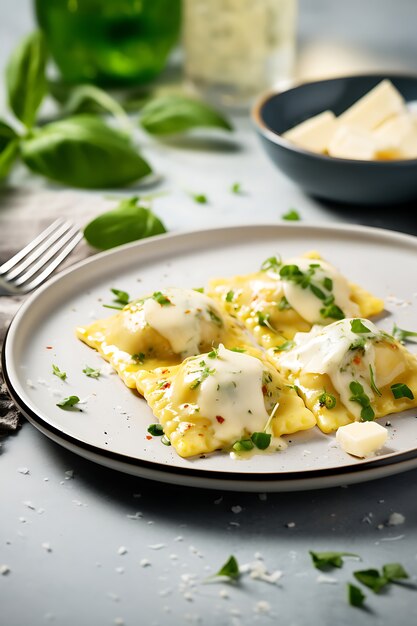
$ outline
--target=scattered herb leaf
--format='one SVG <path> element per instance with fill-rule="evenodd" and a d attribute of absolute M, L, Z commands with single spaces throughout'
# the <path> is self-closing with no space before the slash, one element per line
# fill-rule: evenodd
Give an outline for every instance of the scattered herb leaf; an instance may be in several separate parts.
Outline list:
<path fill-rule="evenodd" d="M 347 583 L 348 601 L 351 606 L 358 607 L 362 607 L 366 597 L 360 588 L 350 583 Z"/>
<path fill-rule="evenodd" d="M 240 575 L 239 567 L 236 558 L 232 555 L 219 570 L 214 576 L 219 577 L 226 577 L 232 580 L 238 579 Z"/>
<path fill-rule="evenodd" d="M 278 304 L 278 308 L 280 311 L 287 310 L 291 309 L 292 308 L 290 304 L 285 296 L 282 296 L 282 297 Z"/>
<path fill-rule="evenodd" d="M 226 295 L 225 297 L 225 301 L 230 303 L 231 302 L 233 301 L 234 296 L 234 292 L 233 290 L 229 290 Z"/>
<path fill-rule="evenodd" d="M 271 442 L 271 434 L 263 432 L 254 432 L 251 436 L 252 441 L 258 449 L 263 450 L 267 449 L 269 446 Z"/>
<path fill-rule="evenodd" d="M 352 572 L 357 580 L 369 588 L 375 593 L 378 593 L 381 589 L 387 585 L 389 581 L 386 577 L 381 575 L 377 569 L 370 568 L 372 569 L 358 571 Z"/>
<path fill-rule="evenodd" d="M 333 395 L 326 392 L 327 391 L 322 391 L 324 392 L 318 398 L 320 406 L 324 407 L 329 410 L 333 409 L 336 405 L 336 399 Z"/>
<path fill-rule="evenodd" d="M 161 424 L 157 423 L 150 425 L 147 430 L 152 436 L 163 436 L 164 434 L 163 428 Z"/>
<path fill-rule="evenodd" d="M 62 381 L 66 380 L 67 376 L 66 372 L 61 371 L 59 367 L 57 365 L 53 364 L 52 365 L 52 372 L 55 376 L 59 377 Z"/>
<path fill-rule="evenodd" d="M 389 580 L 395 582 L 396 580 L 405 579 L 409 578 L 409 576 L 402 565 L 398 563 L 390 563 L 384 565 L 382 569 L 383 576 Z"/>
<path fill-rule="evenodd" d="M 80 401 L 80 397 L 73 395 L 70 396 L 63 399 L 63 400 L 56 404 L 59 407 L 65 409 L 69 409 L 71 408 Z"/>
<path fill-rule="evenodd" d="M 166 446 L 171 446 L 171 442 L 170 441 L 166 435 L 163 435 L 161 438 L 161 443 Z"/>
<path fill-rule="evenodd" d="M 299 221 L 302 219 L 301 218 L 298 212 L 294 209 L 290 209 L 288 212 L 282 215 L 282 219 L 288 221 Z"/>
<path fill-rule="evenodd" d="M 203 204 L 207 204 L 208 202 L 207 196 L 203 194 L 191 194 L 193 199 L 196 203 Z"/>
<path fill-rule="evenodd" d="M 231 192 L 235 194 L 240 194 L 241 192 L 241 183 L 235 182 L 231 187 Z"/>
<path fill-rule="evenodd" d="M 250 439 L 244 439 L 236 441 L 233 445 L 232 449 L 237 452 L 240 452 L 249 451 L 253 449 L 255 445 L 253 441 Z"/>
<path fill-rule="evenodd" d="M 379 389 L 376 384 L 375 379 L 373 368 L 371 364 L 369 364 L 370 378 L 370 382 L 372 390 L 373 390 L 376 395 L 381 397 L 382 396 L 382 392 Z"/>
<path fill-rule="evenodd" d="M 261 271 L 265 271 L 272 270 L 277 273 L 278 273 L 282 264 L 281 258 L 278 259 L 276 256 L 273 256 L 268 258 L 262 263 L 261 267 Z"/>
<path fill-rule="evenodd" d="M 322 552 L 308 551 L 311 557 L 314 565 L 317 569 L 322 570 L 326 570 L 332 568 L 341 568 L 343 564 L 343 557 L 353 557 L 359 559 L 361 558 L 357 554 L 346 552 L 336 552 L 328 551 Z"/>
<path fill-rule="evenodd" d="M 370 405 L 370 400 L 368 396 L 364 391 L 363 387 L 360 383 L 356 381 L 352 381 L 349 386 L 350 391 L 352 392 L 352 396 L 349 399 L 353 402 L 357 402 L 362 408 L 361 413 L 361 417 L 362 421 L 371 421 L 374 419 L 375 415 L 374 411 Z"/>
<path fill-rule="evenodd" d="M 136 353 L 131 355 L 132 360 L 136 363 L 141 364 L 143 364 L 145 360 L 145 354 L 141 352 L 140 353 Z"/>
<path fill-rule="evenodd" d="M 95 378 L 95 379 L 99 378 L 101 374 L 101 370 L 99 369 L 95 369 L 88 366 L 87 366 L 81 371 L 88 377 Z"/>
<path fill-rule="evenodd" d="M 208 314 L 212 322 L 218 326 L 219 327 L 223 327 L 223 322 L 222 320 L 213 309 L 209 308 L 207 310 L 207 314 Z"/>
<path fill-rule="evenodd" d="M 162 292 L 158 291 L 152 294 L 152 298 L 162 306 L 172 306 L 173 304 L 169 298 L 165 296 Z"/>
<path fill-rule="evenodd" d="M 358 319 L 352 319 L 350 323 L 352 332 L 356 333 L 357 334 L 368 333 L 372 332 L 363 324 L 362 320 L 357 318 Z"/>
<path fill-rule="evenodd" d="M 214 348 L 207 354 L 208 358 L 214 359 L 218 358 L 218 349 Z"/>
<path fill-rule="evenodd" d="M 295 343 L 295 342 L 291 340 L 287 340 L 279 346 L 278 346 L 274 348 L 274 352 L 286 351 L 291 349 L 294 347 Z"/>
<path fill-rule="evenodd" d="M 130 299 L 129 295 L 127 292 L 113 288 L 111 288 L 111 292 L 115 295 L 115 297 L 114 301 L 123 305 L 127 305 L 129 303 Z"/>
<path fill-rule="evenodd" d="M 417 337 L 417 332 L 405 330 L 400 328 L 394 323 L 393 329 L 392 332 L 392 336 L 402 343 L 404 343 L 412 337 Z"/>

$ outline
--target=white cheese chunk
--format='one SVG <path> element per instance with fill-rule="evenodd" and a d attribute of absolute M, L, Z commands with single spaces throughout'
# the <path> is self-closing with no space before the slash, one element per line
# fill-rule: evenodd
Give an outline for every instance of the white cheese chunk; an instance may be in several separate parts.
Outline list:
<path fill-rule="evenodd" d="M 315 152 L 324 153 L 331 138 L 336 128 L 336 118 L 333 112 L 329 111 L 325 111 L 310 118 L 282 134 L 282 136 L 302 148 Z"/>
<path fill-rule="evenodd" d="M 347 124 L 365 130 L 372 130 L 381 124 L 391 116 L 398 115 L 405 111 L 405 103 L 403 98 L 399 92 L 389 80 L 383 80 L 348 109 L 338 117 L 339 124 Z"/>
<path fill-rule="evenodd" d="M 387 439 L 388 433 L 387 429 L 383 427 L 378 423 L 373 421 L 367 422 L 354 422 L 339 428 L 336 433 L 336 439 L 343 450 L 349 454 L 357 457 L 364 458 L 373 454 L 383 446 Z"/>
<path fill-rule="evenodd" d="M 413 158 L 412 156 L 408 156 L 407 152 L 417 156 L 417 127 L 411 114 L 403 113 L 405 114 L 394 116 L 386 121 L 374 131 L 374 136 L 377 141 L 377 157 L 380 159 Z"/>
<path fill-rule="evenodd" d="M 370 131 L 350 125 L 340 125 L 337 129 L 330 141 L 328 147 L 328 152 L 330 156 L 347 159 L 364 160 L 371 160 L 375 159 L 377 155 L 378 145 L 377 139 Z"/>

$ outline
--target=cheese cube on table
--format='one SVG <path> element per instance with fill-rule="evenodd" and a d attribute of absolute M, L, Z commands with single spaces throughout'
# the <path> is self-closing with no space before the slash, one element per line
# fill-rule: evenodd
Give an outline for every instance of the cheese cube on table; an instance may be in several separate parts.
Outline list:
<path fill-rule="evenodd" d="M 387 440 L 388 430 L 376 422 L 372 421 L 366 422 L 354 422 L 339 428 L 336 433 L 336 439 L 343 450 L 351 455 L 364 458 L 373 454 L 383 446 Z"/>
<path fill-rule="evenodd" d="M 365 130 L 372 130 L 381 124 L 391 116 L 398 115 L 405 112 L 405 101 L 399 92 L 390 81 L 386 79 L 381 82 L 356 102 L 348 109 L 337 118 L 340 124 L 352 126 Z"/>
<path fill-rule="evenodd" d="M 330 141 L 328 147 L 328 152 L 330 156 L 347 159 L 366 160 L 371 160 L 376 158 L 377 148 L 378 144 L 376 139 L 370 131 L 365 130 L 351 126 L 345 125 L 341 125 L 337 129 Z"/>
<path fill-rule="evenodd" d="M 336 118 L 333 112 L 329 111 L 325 111 L 317 115 L 308 119 L 282 134 L 282 136 L 302 148 L 315 152 L 324 153 L 331 138 L 336 128 Z"/>

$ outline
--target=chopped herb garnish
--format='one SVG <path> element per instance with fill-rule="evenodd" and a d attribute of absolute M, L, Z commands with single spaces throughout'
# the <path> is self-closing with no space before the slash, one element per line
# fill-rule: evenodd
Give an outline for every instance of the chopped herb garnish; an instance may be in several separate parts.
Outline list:
<path fill-rule="evenodd" d="M 169 306 L 173 304 L 162 292 L 158 291 L 152 294 L 152 298 L 162 306 Z"/>
<path fill-rule="evenodd" d="M 271 440 L 271 434 L 263 432 L 254 432 L 251 436 L 252 441 L 258 449 L 263 450 L 267 449 L 269 447 Z"/>
<path fill-rule="evenodd" d="M 139 353 L 133 354 L 132 353 L 131 358 L 135 363 L 142 364 L 143 364 L 145 360 L 145 354 L 141 352 Z"/>
<path fill-rule="evenodd" d="M 295 343 L 295 342 L 291 340 L 287 340 L 279 346 L 278 346 L 274 348 L 274 352 L 286 351 L 291 349 L 294 347 Z"/>
<path fill-rule="evenodd" d="M 241 192 L 241 183 L 235 182 L 231 187 L 231 192 L 235 194 L 240 194 Z"/>
<path fill-rule="evenodd" d="M 322 391 L 324 392 L 319 396 L 318 400 L 321 407 L 324 407 L 329 410 L 333 409 L 336 405 L 336 399 L 333 395 L 326 392 L 326 391 Z"/>
<path fill-rule="evenodd" d="M 216 370 L 214 369 L 210 369 L 205 363 L 203 359 L 199 364 L 202 369 L 197 371 L 200 374 L 198 378 L 196 378 L 190 387 L 190 389 L 194 390 L 195 389 L 209 376 L 215 374 Z"/>
<path fill-rule="evenodd" d="M 384 587 L 389 583 L 389 580 L 376 569 L 371 568 L 371 569 L 352 572 L 357 580 L 369 588 L 376 593 L 377 593 Z"/>
<path fill-rule="evenodd" d="M 223 326 L 223 322 L 221 318 L 210 308 L 209 309 L 208 307 L 207 312 L 212 322 L 214 322 L 217 326 L 221 327 Z"/>
<path fill-rule="evenodd" d="M 99 378 L 101 374 L 101 370 L 99 369 L 95 369 L 88 366 L 87 366 L 82 370 L 85 375 L 92 378 Z"/>
<path fill-rule="evenodd" d="M 327 277 L 326 276 L 323 280 L 323 286 L 324 286 L 326 290 L 331 291 L 333 290 L 333 282 L 331 278 Z"/>
<path fill-rule="evenodd" d="M 201 204 L 207 204 L 208 202 L 207 196 L 203 194 L 192 194 L 192 197 L 195 202 Z"/>
<path fill-rule="evenodd" d="M 396 580 L 409 578 L 409 576 L 401 564 L 397 563 L 390 563 L 383 566 L 383 576 L 390 581 L 395 582 Z"/>
<path fill-rule="evenodd" d="M 152 436 L 163 436 L 164 434 L 163 428 L 161 424 L 157 423 L 150 425 L 147 430 Z"/>
<path fill-rule="evenodd" d="M 276 272 L 279 272 L 279 270 L 282 264 L 281 258 L 277 259 L 277 256 L 267 258 L 262 264 L 261 267 L 261 271 L 265 271 L 272 270 Z"/>
<path fill-rule="evenodd" d="M 166 446 L 171 446 L 171 442 L 170 441 L 166 435 L 163 435 L 161 438 L 161 443 Z"/>
<path fill-rule="evenodd" d="M 392 385 L 391 386 L 391 390 L 393 395 L 395 399 L 406 398 L 413 400 L 414 399 L 414 395 L 411 389 L 404 383 L 396 383 Z"/>
<path fill-rule="evenodd" d="M 368 333 L 372 332 L 362 323 L 361 319 L 352 319 L 350 323 L 352 332 L 356 333 L 357 334 Z"/>
<path fill-rule="evenodd" d="M 379 396 L 382 396 L 382 394 L 378 387 L 376 385 L 374 373 L 373 369 L 371 364 L 369 364 L 370 377 L 370 381 L 371 387 L 375 394 Z"/>
<path fill-rule="evenodd" d="M 315 285 L 311 283 L 310 283 L 309 287 L 313 294 L 319 299 L 325 301 L 327 298 L 326 294 L 318 287 Z"/>
<path fill-rule="evenodd" d="M 73 407 L 80 401 L 80 397 L 73 395 L 70 396 L 63 399 L 63 400 L 56 404 L 59 407 L 65 409 L 69 409 Z"/>
<path fill-rule="evenodd" d="M 251 439 L 243 439 L 235 442 L 232 447 L 234 451 L 238 452 L 249 451 L 253 449 L 255 445 Z"/>
<path fill-rule="evenodd" d="M 118 310 L 123 310 L 124 306 L 118 305 L 113 305 L 103 304 L 102 306 L 105 308 L 113 309 Z"/>
<path fill-rule="evenodd" d="M 233 301 L 234 297 L 234 292 L 233 290 L 229 290 L 226 295 L 225 297 L 225 301 L 230 303 L 231 302 Z"/>
<path fill-rule="evenodd" d="M 240 353 L 245 353 L 246 351 L 246 349 L 241 347 L 235 347 L 231 349 L 232 351 Z"/>
<path fill-rule="evenodd" d="M 218 577 L 226 577 L 232 580 L 238 579 L 240 575 L 239 567 L 236 559 L 234 556 L 230 556 L 229 558 L 216 574 L 213 576 Z"/>
<path fill-rule="evenodd" d="M 365 595 L 359 587 L 350 583 L 347 583 L 348 602 L 351 606 L 358 607 L 362 607 L 365 599 L 367 599 Z"/>
<path fill-rule="evenodd" d="M 280 311 L 287 310 L 292 308 L 290 304 L 285 296 L 283 296 L 279 302 L 278 304 L 278 308 Z"/>
<path fill-rule="evenodd" d="M 268 313 L 263 313 L 259 311 L 258 313 L 257 311 L 258 323 L 261 326 L 267 327 L 270 330 L 275 333 L 277 332 L 273 327 L 270 322 L 270 314 Z"/>
<path fill-rule="evenodd" d="M 61 371 L 57 365 L 53 364 L 52 365 L 52 373 L 58 377 L 62 380 L 66 380 L 67 376 L 66 372 Z"/>
<path fill-rule="evenodd" d="M 287 213 L 283 214 L 282 217 L 283 220 L 292 221 L 300 221 L 301 218 L 300 217 L 299 213 L 294 209 L 290 209 Z"/>
<path fill-rule="evenodd" d="M 111 291 L 115 296 L 114 302 L 124 305 L 128 305 L 130 298 L 128 293 L 114 288 L 112 288 Z"/>
<path fill-rule="evenodd" d="M 343 557 L 353 557 L 357 559 L 361 559 L 357 554 L 346 552 L 334 552 L 330 551 L 322 552 L 308 551 L 311 557 L 314 565 L 317 569 L 322 570 L 326 570 L 332 568 L 341 568 L 343 564 Z"/>
<path fill-rule="evenodd" d="M 362 408 L 361 413 L 361 417 L 362 421 L 371 421 L 374 419 L 375 415 L 374 411 L 370 405 L 370 400 L 368 396 L 364 391 L 363 387 L 360 383 L 356 381 L 352 381 L 349 386 L 349 388 L 352 393 L 352 395 L 349 399 L 354 402 L 358 403 Z"/>
<path fill-rule="evenodd" d="M 214 348 L 207 354 L 208 358 L 214 359 L 218 358 L 218 354 L 219 350 L 215 348 Z"/>
<path fill-rule="evenodd" d="M 204 293 L 204 287 L 199 287 L 201 288 L 193 288 L 193 290 L 200 293 Z"/>
<path fill-rule="evenodd" d="M 413 331 L 408 331 L 400 328 L 394 323 L 393 329 L 392 332 L 392 336 L 402 343 L 404 343 L 412 337 L 417 337 L 417 332 Z"/>
<path fill-rule="evenodd" d="M 344 319 L 345 315 L 341 308 L 336 305 L 332 303 L 328 305 L 319 310 L 322 317 L 326 319 L 328 318 L 338 320 Z"/>

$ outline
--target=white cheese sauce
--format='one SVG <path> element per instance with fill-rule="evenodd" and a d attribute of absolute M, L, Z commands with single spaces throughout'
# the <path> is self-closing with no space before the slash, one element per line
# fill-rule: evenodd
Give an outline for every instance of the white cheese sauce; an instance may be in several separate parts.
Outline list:
<path fill-rule="evenodd" d="M 302 272 L 307 272 L 313 264 L 314 268 L 314 274 L 311 280 L 312 284 L 316 286 L 327 295 L 333 295 L 335 299 L 334 304 L 338 306 L 343 312 L 346 317 L 356 317 L 360 313 L 358 305 L 350 300 L 350 289 L 349 284 L 345 277 L 339 273 L 337 269 L 325 261 L 301 257 L 298 257 L 286 260 L 285 265 L 297 265 Z M 295 282 L 286 280 L 282 278 L 284 294 L 289 303 L 301 317 L 312 324 L 318 323 L 323 324 L 328 323 L 332 319 L 323 317 L 320 311 L 324 306 L 323 300 L 317 297 L 308 287 L 304 288 Z M 326 277 L 332 281 L 332 291 L 326 290 L 324 286 L 324 280 Z"/>
<path fill-rule="evenodd" d="M 269 418 L 265 407 L 263 391 L 263 378 L 264 368 L 262 362 L 255 357 L 246 354 L 227 350 L 220 344 L 216 358 L 210 358 L 206 355 L 189 361 L 187 365 L 187 371 L 184 382 L 191 386 L 201 379 L 198 389 L 198 398 L 197 403 L 200 408 L 200 414 L 212 421 L 218 438 L 228 442 L 240 439 L 244 434 L 263 431 Z M 205 378 L 201 376 L 203 369 L 207 367 L 210 372 Z"/>
<path fill-rule="evenodd" d="M 144 302 L 143 309 L 146 322 L 169 342 L 174 352 L 186 357 L 200 353 L 200 343 L 206 340 L 209 344 L 217 339 L 224 324 L 222 315 L 214 301 L 206 295 L 191 289 L 180 289 L 170 288 L 163 291 L 163 296 L 169 300 L 171 304 L 161 304 L 155 299 L 151 297 Z"/>
<path fill-rule="evenodd" d="M 363 333 L 352 332 L 351 319 L 343 319 L 325 327 L 315 326 L 309 333 L 297 333 L 294 338 L 295 344 L 294 348 L 280 357 L 280 362 L 284 368 L 295 373 L 327 374 L 333 385 L 340 395 L 342 403 L 359 419 L 361 412 L 361 406 L 356 402 L 350 400 L 352 393 L 349 387 L 352 380 L 360 383 L 372 402 L 374 394 L 371 384 L 371 366 L 374 376 L 374 381 L 377 386 L 382 383 L 378 379 L 378 370 L 375 366 L 376 356 L 375 343 L 384 340 L 385 336 L 370 320 L 360 319 L 361 323 L 370 331 Z M 362 341 L 360 351 L 351 348 Z"/>

